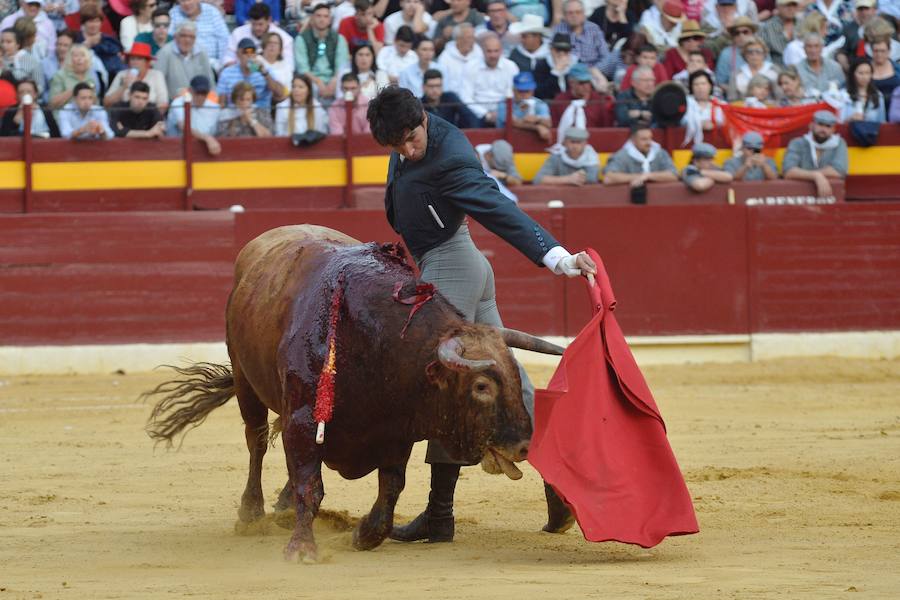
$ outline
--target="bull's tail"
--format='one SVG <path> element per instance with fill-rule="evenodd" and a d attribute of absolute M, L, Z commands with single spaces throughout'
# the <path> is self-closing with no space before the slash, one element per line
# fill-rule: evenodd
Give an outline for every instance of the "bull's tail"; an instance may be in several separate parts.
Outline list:
<path fill-rule="evenodd" d="M 149 436 L 157 442 L 165 441 L 168 447 L 172 447 L 174 437 L 187 428 L 194 428 L 202 424 L 213 410 L 225 404 L 235 393 L 234 380 L 230 366 L 203 362 L 199 362 L 187 367 L 166 366 L 174 370 L 183 377 L 162 383 L 153 390 L 142 394 L 141 399 L 162 395 L 162 399 L 155 405 L 145 428 Z"/>

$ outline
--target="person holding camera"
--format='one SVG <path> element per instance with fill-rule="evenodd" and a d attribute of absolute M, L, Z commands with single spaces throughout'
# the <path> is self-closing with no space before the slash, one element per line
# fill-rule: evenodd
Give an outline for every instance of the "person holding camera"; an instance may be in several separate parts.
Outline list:
<path fill-rule="evenodd" d="M 762 136 L 756 132 L 746 132 L 742 138 L 742 144 L 739 152 L 724 162 L 723 168 L 733 175 L 734 181 L 758 181 L 773 180 L 779 177 L 777 165 L 773 159 L 762 153 L 764 142 Z"/>
<path fill-rule="evenodd" d="M 266 66 L 262 58 L 257 53 L 256 44 L 251 38 L 244 38 L 238 44 L 238 63 L 224 68 L 220 74 L 216 89 L 217 94 L 223 107 L 227 106 L 232 91 L 236 84 L 242 81 L 248 84 L 253 88 L 256 98 L 256 106 L 263 108 L 271 108 L 273 99 L 277 102 L 283 98 L 285 92 L 284 87 L 273 75 Z"/>

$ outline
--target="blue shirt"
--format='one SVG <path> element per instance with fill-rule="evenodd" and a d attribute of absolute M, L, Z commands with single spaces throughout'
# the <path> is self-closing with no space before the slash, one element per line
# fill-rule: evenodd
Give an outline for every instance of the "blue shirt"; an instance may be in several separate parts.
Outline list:
<path fill-rule="evenodd" d="M 61 137 L 71 139 L 74 131 L 82 127 L 91 121 L 98 121 L 104 129 L 106 134 L 106 138 L 101 138 L 97 136 L 84 133 L 79 135 L 77 139 L 110 139 L 115 137 L 113 132 L 109 125 L 108 116 L 106 112 L 99 106 L 93 106 L 88 112 L 83 115 L 72 101 L 59 110 L 59 125 Z"/>
<path fill-rule="evenodd" d="M 267 88 L 266 80 L 258 70 L 251 70 L 248 76 L 244 76 L 239 64 L 235 64 L 227 67 L 220 73 L 218 82 L 216 88 L 216 92 L 219 97 L 227 100 L 226 104 L 230 106 L 231 102 L 230 96 L 234 86 L 241 81 L 245 81 L 253 86 L 257 99 L 254 105 L 264 108 L 271 108 L 271 91 Z"/>
<path fill-rule="evenodd" d="M 197 42 L 206 53 L 212 63 L 214 70 L 218 68 L 227 48 L 229 31 L 222 16 L 216 8 L 207 3 L 201 2 L 199 15 L 193 20 L 197 28 Z M 170 12 L 170 34 L 174 34 L 179 24 L 188 19 L 179 6 L 175 6 Z"/>
<path fill-rule="evenodd" d="M 533 97 L 534 105 L 533 114 L 542 118 L 551 118 L 549 106 L 543 101 Z M 506 113 L 506 101 L 501 101 L 498 105 L 497 109 L 496 124 L 497 129 L 505 127 Z M 529 114 L 527 105 L 523 109 L 523 103 L 513 99 L 513 119 L 520 119 Z"/>
<path fill-rule="evenodd" d="M 271 17 L 274 23 L 278 24 L 281 20 L 281 4 L 280 0 L 235 0 L 234 5 L 234 12 L 235 20 L 238 26 L 243 25 L 248 19 L 248 13 L 251 6 L 259 1 L 268 5 L 270 9 Z"/>

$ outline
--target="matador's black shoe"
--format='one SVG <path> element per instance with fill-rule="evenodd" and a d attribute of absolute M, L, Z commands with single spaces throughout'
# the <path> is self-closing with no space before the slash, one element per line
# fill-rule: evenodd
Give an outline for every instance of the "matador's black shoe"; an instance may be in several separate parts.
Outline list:
<path fill-rule="evenodd" d="M 394 527 L 389 535 L 391 539 L 404 542 L 423 540 L 430 542 L 453 542 L 455 531 L 455 520 L 453 514 L 453 503 L 455 487 L 459 476 L 460 465 L 436 463 L 432 466 L 431 481 L 431 489 L 426 510 L 405 526 Z"/>
<path fill-rule="evenodd" d="M 569 508 L 550 485 L 546 483 L 544 485 L 548 511 L 548 522 L 541 530 L 551 533 L 563 533 L 569 530 L 573 525 L 575 521 L 573 514 Z"/>

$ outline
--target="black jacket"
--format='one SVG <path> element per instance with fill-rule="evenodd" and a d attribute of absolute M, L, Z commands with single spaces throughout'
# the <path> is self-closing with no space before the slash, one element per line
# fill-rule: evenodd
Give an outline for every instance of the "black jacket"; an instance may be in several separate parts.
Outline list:
<path fill-rule="evenodd" d="M 510 54 L 508 58 L 518 66 L 521 72 L 529 71 L 533 73 L 537 86 L 534 95 L 538 98 L 545 100 L 552 100 L 560 91 L 557 77 L 551 73 L 551 68 L 548 62 L 545 58 L 537 59 L 533 64 L 531 59 L 516 48 Z"/>
<path fill-rule="evenodd" d="M 18 108 L 16 105 L 8 108 L 4 114 L 0 123 L 0 137 L 15 137 L 23 135 L 20 131 L 19 126 L 15 123 L 14 118 Z M 40 109 L 43 113 L 46 120 L 51 138 L 60 138 L 60 133 L 58 127 L 52 112 L 41 107 Z"/>
<path fill-rule="evenodd" d="M 396 151 L 391 154 L 385 200 L 387 218 L 394 230 L 401 235 L 408 249 L 417 258 L 451 238 L 468 215 L 506 241 L 535 263 L 542 267 L 541 259 L 551 248 L 560 244 L 544 229 L 501 193 L 495 182 L 485 174 L 475 150 L 461 131 L 436 115 L 429 113 L 427 130 L 428 138 L 425 157 L 418 161 L 401 161 Z"/>

